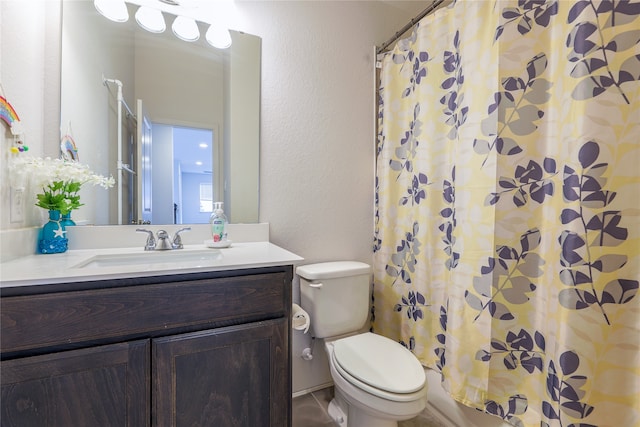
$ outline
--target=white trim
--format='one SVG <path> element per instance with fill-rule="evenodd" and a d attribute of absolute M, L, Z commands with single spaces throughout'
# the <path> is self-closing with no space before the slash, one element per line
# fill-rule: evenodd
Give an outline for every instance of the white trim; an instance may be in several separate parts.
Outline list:
<path fill-rule="evenodd" d="M 292 398 L 300 397 L 301 396 L 320 390 L 333 386 L 333 382 L 328 382 L 330 383 L 326 383 L 309 388 L 297 391 L 293 393 L 292 394 Z"/>

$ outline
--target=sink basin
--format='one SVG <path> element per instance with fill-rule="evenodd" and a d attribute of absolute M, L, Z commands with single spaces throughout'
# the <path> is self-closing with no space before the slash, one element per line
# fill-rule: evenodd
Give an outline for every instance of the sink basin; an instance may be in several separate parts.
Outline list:
<path fill-rule="evenodd" d="M 176 268 L 195 267 L 205 265 L 222 258 L 222 254 L 219 250 L 207 249 L 208 250 L 188 251 L 179 250 L 157 251 L 150 251 L 135 253 L 100 255 L 94 256 L 74 266 L 73 268 L 93 268 L 116 267 L 123 267 L 139 265 L 143 266 L 163 264 L 176 264 Z"/>

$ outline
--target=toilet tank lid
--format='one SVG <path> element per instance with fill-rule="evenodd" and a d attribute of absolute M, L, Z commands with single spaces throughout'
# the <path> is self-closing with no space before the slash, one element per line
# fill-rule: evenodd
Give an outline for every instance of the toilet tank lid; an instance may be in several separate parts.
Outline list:
<path fill-rule="evenodd" d="M 334 262 L 327 262 L 298 266 L 296 269 L 296 274 L 308 280 L 319 280 L 351 276 L 371 273 L 371 266 L 365 263 L 354 261 L 338 261 Z"/>

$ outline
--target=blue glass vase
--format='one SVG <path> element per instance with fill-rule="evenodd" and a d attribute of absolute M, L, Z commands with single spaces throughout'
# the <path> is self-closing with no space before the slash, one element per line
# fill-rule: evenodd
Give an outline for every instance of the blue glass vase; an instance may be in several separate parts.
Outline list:
<path fill-rule="evenodd" d="M 61 223 L 65 228 L 71 226 L 75 226 L 76 224 L 71 218 L 71 211 L 70 211 L 67 213 L 62 215 Z"/>
<path fill-rule="evenodd" d="M 49 210 L 49 221 L 43 225 L 42 230 L 41 228 L 38 244 L 38 252 L 43 254 L 60 253 L 65 252 L 68 247 L 68 240 L 65 236 L 66 232 L 65 228 L 61 221 L 61 215 L 59 210 Z"/>

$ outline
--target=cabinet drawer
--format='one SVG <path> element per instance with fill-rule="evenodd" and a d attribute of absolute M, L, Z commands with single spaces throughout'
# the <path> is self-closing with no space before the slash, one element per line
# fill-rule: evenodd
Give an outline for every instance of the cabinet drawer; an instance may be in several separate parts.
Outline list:
<path fill-rule="evenodd" d="M 287 271 L 208 279 L 188 280 L 183 275 L 180 281 L 132 286 L 85 290 L 25 296 L 4 297 L 0 299 L 1 331 L 1 350 L 3 354 L 54 347 L 72 347 L 80 343 L 103 342 L 113 342 L 117 339 L 167 335 L 179 331 L 190 331 L 222 325 L 287 316 L 290 310 L 290 286 L 291 276 Z"/>

